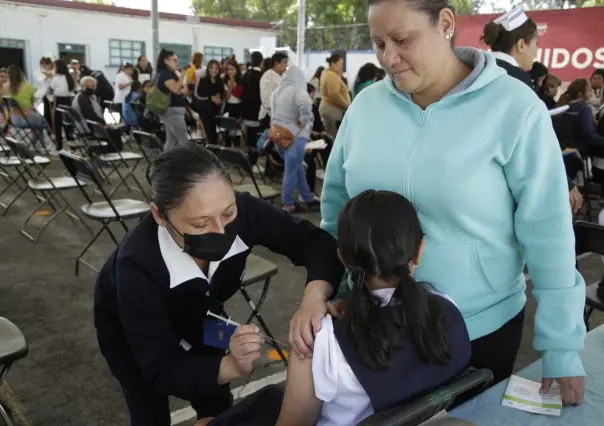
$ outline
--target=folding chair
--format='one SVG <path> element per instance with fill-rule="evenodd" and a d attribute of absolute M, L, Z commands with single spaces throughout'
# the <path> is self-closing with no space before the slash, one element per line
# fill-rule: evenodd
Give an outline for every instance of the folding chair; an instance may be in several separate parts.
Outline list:
<path fill-rule="evenodd" d="M 227 135 L 231 131 L 232 131 L 239 135 L 244 142 L 245 146 L 246 146 L 249 163 L 257 169 L 264 183 L 263 172 L 258 163 L 259 153 L 254 143 L 252 147 L 248 144 L 247 137 L 240 122 L 236 118 L 221 116 L 215 116 L 215 123 L 218 128 L 223 128 Z"/>
<path fill-rule="evenodd" d="M 119 124 L 121 121 L 121 111 L 119 107 L 119 104 L 117 104 L 112 101 L 104 101 L 104 107 L 108 110 L 111 117 L 114 122 L 114 124 Z M 117 120 L 115 114 L 115 113 L 119 114 Z"/>
<path fill-rule="evenodd" d="M 79 267 L 81 263 L 98 273 L 99 271 L 82 258 L 103 232 L 107 232 L 116 246 L 120 244 L 108 225 L 118 221 L 126 233 L 129 229 L 124 220 L 143 218 L 150 210 L 150 205 L 143 201 L 131 199 L 117 199 L 113 200 L 105 190 L 103 184 L 104 180 L 98 169 L 94 163 L 80 156 L 64 151 L 60 151 L 60 158 L 72 177 L 78 182 L 78 188 L 88 203 L 81 206 L 81 210 L 84 215 L 100 223 L 101 228 L 92 238 L 81 251 L 75 261 L 75 276 L 79 275 Z M 89 195 L 79 183 L 82 179 L 94 185 L 105 201 L 93 202 Z"/>
<path fill-rule="evenodd" d="M 163 145 L 157 136 L 151 133 L 145 132 L 138 130 L 133 131 L 133 135 L 138 145 L 140 150 L 148 164 L 151 164 L 153 160 L 159 156 L 163 151 Z"/>
<path fill-rule="evenodd" d="M 62 194 L 63 191 L 76 189 L 79 186 L 86 186 L 85 181 L 78 182 L 72 177 L 63 176 L 51 177 L 45 174 L 43 167 L 35 162 L 35 156 L 27 147 L 25 143 L 17 141 L 7 137 L 7 142 L 10 147 L 23 166 L 25 171 L 29 178 L 27 184 L 32 193 L 41 194 L 37 198 L 41 201 L 31 212 L 26 218 L 21 229 L 21 233 L 34 242 L 38 242 L 43 232 L 49 224 L 55 220 L 60 214 L 65 213 L 70 219 L 74 219 L 81 223 L 91 235 L 92 230 L 75 212 L 69 203 Z M 41 227 L 37 234 L 33 237 L 27 230 L 27 225 L 31 219 L 44 205 L 48 205 L 53 209 L 54 213 Z M 55 207 L 52 201 L 56 202 L 59 208 Z"/>
<path fill-rule="evenodd" d="M 69 148 L 78 152 L 85 156 L 86 152 L 87 144 L 82 140 L 82 136 L 73 119 L 71 113 L 70 115 L 69 110 L 62 107 L 56 107 L 56 111 L 60 113 L 62 118 L 63 126 L 71 128 L 74 135 L 77 135 L 77 140 L 70 140 L 66 142 Z"/>
<path fill-rule="evenodd" d="M 252 320 L 257 319 L 265 334 L 272 339 L 275 338 L 259 312 L 266 299 L 272 277 L 277 274 L 278 268 L 275 264 L 257 256 L 250 254 L 247 259 L 244 275 L 241 285 L 240 291 L 246 301 L 252 312 L 246 321 L 246 324 L 250 324 Z M 246 288 L 264 281 L 264 283 L 260 298 L 257 303 L 254 303 Z M 279 344 L 273 340 L 267 343 L 274 348 L 285 365 L 287 366 L 287 359 L 282 349 Z"/>
<path fill-rule="evenodd" d="M 586 253 L 596 253 L 604 256 L 604 226 L 584 221 L 578 221 L 573 224 L 575 236 L 575 247 L 576 257 Z M 584 317 L 587 330 L 589 330 L 589 320 L 594 310 L 598 310 L 604 312 L 604 299 L 598 296 L 598 290 L 599 282 L 587 285 L 586 292 L 586 304 Z M 579 269 L 577 261 L 577 269 Z"/>
<path fill-rule="evenodd" d="M 487 369 L 475 369 L 470 367 L 458 376 L 452 382 L 424 395 L 419 396 L 390 409 L 377 412 L 362 421 L 358 426 L 417 426 L 443 410 L 447 410 L 453 406 L 458 398 L 463 398 L 463 394 L 470 391 L 481 392 L 487 389 L 493 379 L 493 373 Z M 404 380 L 404 378 L 393 378 L 393 380 Z"/>
<path fill-rule="evenodd" d="M 115 152 L 104 153 L 100 153 L 96 150 L 92 150 L 95 159 L 102 164 L 107 164 L 111 166 L 120 179 L 120 183 L 112 189 L 109 195 L 112 195 L 121 185 L 125 185 L 128 190 L 137 189 L 147 198 L 149 197 L 134 174 L 135 170 L 140 162 L 145 157 L 141 154 L 129 151 L 124 151 L 115 145 L 106 129 L 102 124 L 89 120 L 86 121 L 93 133 L 94 137 L 101 141 L 105 141 L 115 149 Z M 134 181 L 138 188 L 133 188 L 127 184 L 128 177 Z M 127 172 L 124 176 L 120 171 L 119 165 L 125 166 Z M 105 176 L 108 178 L 111 176 L 111 172 Z M 134 162 L 131 168 L 130 162 Z"/>
<path fill-rule="evenodd" d="M 15 129 L 16 133 L 15 136 L 28 141 L 31 145 L 35 149 L 41 154 L 50 155 L 50 152 L 46 146 L 46 143 L 53 140 L 48 132 L 49 128 L 40 128 L 34 127 L 17 102 L 13 99 L 8 97 L 4 97 L 3 100 L 6 106 L 10 109 L 16 109 L 23 117 L 28 124 L 28 127 L 16 127 L 12 122 L 10 128 Z M 39 129 L 47 132 L 45 145 L 39 140 L 38 140 L 41 150 L 35 148 L 35 141 L 38 139 L 33 129 Z M 31 136 L 27 131 L 29 130 L 33 136 Z"/>
<path fill-rule="evenodd" d="M 14 363 L 23 358 L 28 354 L 28 345 L 26 340 L 19 328 L 5 318 L 0 317 L 0 387 L 5 383 L 5 379 L 10 369 Z M 0 418 L 6 426 L 13 426 L 11 411 L 10 407 L 4 405 L 0 399 Z"/>
<path fill-rule="evenodd" d="M 228 167 L 235 167 L 241 175 L 242 170 L 247 176 L 242 175 L 242 183 L 248 176 L 253 183 L 235 186 L 235 190 L 241 192 L 248 192 L 256 197 L 264 200 L 271 201 L 280 196 L 280 192 L 267 185 L 258 185 L 253 173 L 251 164 L 245 154 L 238 149 L 209 144 L 205 147 L 211 151 Z"/>

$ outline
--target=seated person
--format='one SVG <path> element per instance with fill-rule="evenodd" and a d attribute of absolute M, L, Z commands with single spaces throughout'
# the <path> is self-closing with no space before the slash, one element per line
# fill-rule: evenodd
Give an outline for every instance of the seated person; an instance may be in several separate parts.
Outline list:
<path fill-rule="evenodd" d="M 555 98 L 561 85 L 561 81 L 556 75 L 550 74 L 546 76 L 543 84 L 540 87 L 537 93 L 539 97 L 546 105 L 549 110 L 556 108 L 556 103 Z"/>
<path fill-rule="evenodd" d="M 276 426 L 315 426 L 355 425 L 375 412 L 385 410 L 432 391 L 451 381 L 467 367 L 470 361 L 471 345 L 463 317 L 451 299 L 414 280 L 414 272 L 422 257 L 423 235 L 416 211 L 407 198 L 393 192 L 368 190 L 351 199 L 341 212 L 338 227 L 338 252 L 351 277 L 353 288 L 338 321 L 328 315 L 322 319 L 320 331 L 316 335 L 312 358 L 290 357 L 285 392 Z M 247 400 L 236 406 L 232 410 L 246 410 L 247 425 L 256 425 L 255 417 L 274 411 L 279 398 L 272 395 L 272 400 L 264 398 L 261 410 L 246 407 Z M 225 426 L 224 417 L 233 418 L 233 413 L 228 412 L 209 422 L 211 426 Z"/>
<path fill-rule="evenodd" d="M 163 144 L 166 140 L 166 134 L 165 129 L 158 115 L 146 109 L 146 100 L 148 94 L 153 87 L 153 80 L 148 80 L 143 85 L 138 98 L 138 107 L 136 112 L 139 119 L 141 130 L 145 132 L 155 134 Z"/>
<path fill-rule="evenodd" d="M 139 122 L 137 114 L 134 107 L 133 108 L 133 103 L 138 103 L 138 99 L 140 95 L 142 85 L 139 81 L 133 80 L 131 87 L 130 93 L 126 96 L 125 101 L 122 105 L 122 112 L 121 110 L 122 117 L 127 126 L 132 127 L 139 127 Z"/>

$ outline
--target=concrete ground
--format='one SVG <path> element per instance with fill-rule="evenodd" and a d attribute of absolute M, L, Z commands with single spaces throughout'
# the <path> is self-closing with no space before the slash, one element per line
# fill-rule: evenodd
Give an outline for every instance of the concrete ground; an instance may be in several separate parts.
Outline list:
<path fill-rule="evenodd" d="M 0 315 L 8 318 L 21 328 L 30 345 L 30 354 L 15 365 L 8 377 L 9 384 L 22 403 L 29 425 L 61 426 L 100 425 L 120 426 L 128 424 L 127 410 L 118 384 L 112 376 L 98 350 L 92 318 L 93 292 L 96 275 L 83 267 L 80 277 L 74 276 L 74 259 L 89 237 L 82 227 L 63 217 L 48 227 L 39 243 L 34 244 L 19 233 L 24 216 L 36 205 L 30 194 L 26 194 L 11 210 L 6 217 L 0 217 Z M 297 307 L 303 291 L 304 271 L 291 265 L 287 260 L 262 248 L 255 248 L 254 253 L 278 264 L 279 271 L 272 283 L 271 290 L 262 311 L 265 319 L 278 340 L 287 341 L 288 322 Z M 516 367 L 521 368 L 537 359 L 538 355 L 531 347 L 535 306 L 530 284 L 526 290 L 529 297 L 523 341 Z M 252 381 L 269 376 L 275 381 L 283 377 L 283 365 L 271 361 L 267 356 L 259 362 Z M 113 244 L 106 235 L 91 249 L 88 259 L 99 267 L 113 248 Z M 603 267 L 599 257 L 591 256 L 584 259 L 581 264 L 588 282 L 600 279 Z M 249 313 L 249 308 L 241 296 L 237 295 L 227 305 L 227 310 L 235 321 L 244 321 Z M 186 403 L 174 399 L 172 403 L 175 423 L 185 425 L 192 425 Z M 67 195 L 67 199 L 77 208 L 84 203 L 81 194 L 74 192 Z M 604 323 L 604 314 L 595 313 L 591 322 L 593 327 Z M 50 169 L 56 174 L 62 172 L 61 163 L 55 159 Z M 320 218 L 318 212 L 305 216 L 318 225 Z M 126 197 L 141 197 L 137 193 L 130 194 L 122 190 L 119 195 Z M 253 297 L 259 297 L 261 285 L 251 291 Z M 243 395 L 254 389 L 253 382 L 243 390 Z M 120 236 L 124 233 L 119 227 L 113 227 Z M 36 216 L 36 221 L 44 220 L 46 216 Z M 244 385 L 239 381 L 234 387 Z"/>

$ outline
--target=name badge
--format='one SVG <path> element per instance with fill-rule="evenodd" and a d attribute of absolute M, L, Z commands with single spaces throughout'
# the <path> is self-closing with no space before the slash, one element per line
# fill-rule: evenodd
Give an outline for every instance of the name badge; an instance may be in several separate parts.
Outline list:
<path fill-rule="evenodd" d="M 230 339 L 236 329 L 236 326 L 219 321 L 215 319 L 208 318 L 204 319 L 203 336 L 203 341 L 204 345 L 218 348 L 226 350 L 229 346 Z"/>

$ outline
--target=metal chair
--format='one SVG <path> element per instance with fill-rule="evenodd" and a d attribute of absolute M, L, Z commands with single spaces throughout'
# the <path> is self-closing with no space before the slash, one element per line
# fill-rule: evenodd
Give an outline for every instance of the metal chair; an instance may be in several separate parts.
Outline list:
<path fill-rule="evenodd" d="M 576 257 L 586 253 L 596 253 L 604 256 L 604 226 L 584 221 L 578 221 L 573 224 L 575 236 L 575 247 Z M 589 320 L 594 310 L 598 310 L 604 313 L 604 299 L 598 295 L 598 289 L 600 282 L 587 285 L 586 292 L 586 304 L 584 316 L 586 326 L 589 331 Z M 579 270 L 578 265 L 577 261 L 577 269 Z M 600 289 L 600 294 L 603 292 Z"/>
<path fill-rule="evenodd" d="M 5 97 L 2 99 L 9 109 L 16 109 L 29 125 L 26 127 L 16 127 L 12 122 L 10 128 L 17 130 L 15 136 L 28 141 L 34 149 L 36 147 L 35 140 L 38 139 L 33 129 L 39 129 L 48 133 L 49 127 L 48 122 L 46 128 L 35 127 L 30 121 L 17 102 L 13 98 Z M 46 155 L 50 155 L 50 152 L 44 143 L 43 145 L 39 139 L 41 150 L 36 150 L 40 153 Z M 52 140 L 49 133 L 47 134 L 46 141 Z M 30 130 L 34 135 L 32 138 L 26 130 Z M 39 114 L 36 110 L 33 114 Z"/>
<path fill-rule="evenodd" d="M 19 328 L 5 318 L 0 317 L 0 385 L 3 384 L 10 369 L 14 363 L 26 356 L 28 352 L 28 345 L 26 340 Z M 2 419 L 6 426 L 13 426 L 11 411 L 10 407 L 4 405 L 0 399 L 0 419 Z"/>
<path fill-rule="evenodd" d="M 81 263 L 98 273 L 99 271 L 93 266 L 82 258 L 103 232 L 107 232 L 116 246 L 120 244 L 108 225 L 118 221 L 126 233 L 130 230 L 124 221 L 131 219 L 140 219 L 150 211 L 150 205 L 143 201 L 132 199 L 112 199 L 103 187 L 104 179 L 95 164 L 87 159 L 65 151 L 60 151 L 60 157 L 67 170 L 76 181 L 81 192 L 87 203 L 81 206 L 81 210 L 84 215 L 100 223 L 101 228 L 92 238 L 81 251 L 76 259 L 75 266 L 75 275 L 79 275 L 79 264 Z M 95 185 L 105 201 L 93 202 L 83 186 L 79 184 L 83 180 Z"/>
<path fill-rule="evenodd" d="M 215 116 L 215 123 L 217 128 L 224 129 L 224 131 L 227 135 L 231 132 L 233 132 L 240 136 L 244 143 L 247 151 L 248 160 L 252 167 L 255 166 L 265 184 L 264 179 L 262 176 L 262 171 L 258 165 L 259 153 L 254 143 L 252 147 L 248 143 L 246 134 L 240 122 L 236 118 L 221 116 Z"/>
<path fill-rule="evenodd" d="M 34 242 L 38 242 L 46 227 L 56 219 L 62 213 L 66 214 L 70 219 L 78 221 L 92 235 L 92 230 L 75 212 L 69 203 L 62 194 L 63 191 L 76 189 L 80 186 L 86 186 L 85 181 L 77 182 L 73 177 L 63 176 L 47 176 L 43 169 L 35 160 L 35 156 L 28 148 L 25 143 L 17 141 L 11 138 L 6 139 L 9 146 L 19 160 L 24 169 L 25 173 L 29 178 L 27 185 L 32 193 L 39 194 L 38 199 L 40 202 L 27 216 L 22 226 L 21 233 Z M 31 235 L 27 230 L 27 225 L 31 219 L 44 205 L 48 205 L 54 210 L 54 214 L 43 224 L 35 236 Z M 52 203 L 56 201 L 57 207 Z"/>
<path fill-rule="evenodd" d="M 420 396 L 393 408 L 375 413 L 361 422 L 358 426 L 416 426 L 431 418 L 442 410 L 446 410 L 453 406 L 457 398 L 470 391 L 484 391 L 491 383 L 493 379 L 493 375 L 491 371 L 487 369 L 475 369 L 470 367 L 457 377 L 450 383 L 424 395 Z"/>
<path fill-rule="evenodd" d="M 83 155 L 87 154 L 86 153 L 87 144 L 82 140 L 82 136 L 74 121 L 72 116 L 69 112 L 69 110 L 63 107 L 56 107 L 55 110 L 57 112 L 61 115 L 63 126 L 71 128 L 74 135 L 78 135 L 76 140 L 68 140 L 67 143 L 70 149 L 75 150 Z"/>
<path fill-rule="evenodd" d="M 140 150 L 148 164 L 151 164 L 153 160 L 159 156 L 163 151 L 163 145 L 160 140 L 157 136 L 151 133 L 145 132 L 138 130 L 134 130 L 133 135 L 138 145 Z"/>
<path fill-rule="evenodd" d="M 259 185 L 254 176 L 250 162 L 243 152 L 235 148 L 224 147 L 216 145 L 207 145 L 206 148 L 211 151 L 228 167 L 234 167 L 240 172 L 244 173 L 242 181 L 248 176 L 253 183 L 235 186 L 235 190 L 242 192 L 248 192 L 258 198 L 269 201 L 272 201 L 280 196 L 280 192 L 267 185 Z"/>
<path fill-rule="evenodd" d="M 265 334 L 273 340 L 266 343 L 274 348 L 285 365 L 287 366 L 287 358 L 279 344 L 274 341 L 274 336 L 259 312 L 267 297 L 272 277 L 277 274 L 278 268 L 275 264 L 257 256 L 250 254 L 247 259 L 245 270 L 241 285 L 240 291 L 246 301 L 252 312 L 246 321 L 246 324 L 251 322 L 252 320 L 257 319 Z M 258 302 L 254 303 L 246 288 L 261 282 L 265 282 Z"/>

